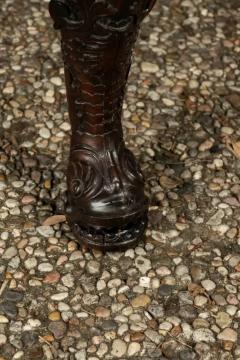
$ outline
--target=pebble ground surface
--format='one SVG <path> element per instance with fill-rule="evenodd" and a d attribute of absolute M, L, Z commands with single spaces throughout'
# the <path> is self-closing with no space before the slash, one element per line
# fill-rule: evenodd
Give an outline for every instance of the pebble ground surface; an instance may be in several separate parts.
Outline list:
<path fill-rule="evenodd" d="M 63 216 L 66 188 L 65 172 L 69 146 L 69 127 L 59 36 L 52 28 L 45 0 L 5 0 L 1 5 L 0 22 L 1 82 L 0 166 L 0 360 L 33 359 L 47 359 L 90 360 L 107 359 L 236 360 L 240 359 L 240 138 L 240 0 L 161 0 L 143 24 L 136 48 L 124 106 L 124 130 L 127 144 L 139 159 L 146 178 L 146 192 L 151 200 L 148 229 L 145 243 L 125 252 L 103 254 L 79 249 Z"/>

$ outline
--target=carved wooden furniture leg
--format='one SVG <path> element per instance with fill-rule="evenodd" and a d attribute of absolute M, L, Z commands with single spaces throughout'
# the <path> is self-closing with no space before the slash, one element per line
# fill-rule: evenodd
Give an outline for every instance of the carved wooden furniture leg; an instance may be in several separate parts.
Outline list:
<path fill-rule="evenodd" d="M 69 224 L 80 243 L 95 248 L 106 250 L 117 250 L 136 245 L 144 233 L 147 223 L 148 202 L 144 194 L 144 180 L 140 169 L 132 153 L 125 147 L 121 123 L 122 106 L 125 88 L 131 63 L 132 49 L 135 43 L 141 21 L 154 5 L 155 0 L 51 0 L 49 7 L 56 28 L 61 30 L 62 40 L 62 49 L 65 67 L 65 74 L 70 117 L 72 129 L 71 147 L 67 179 L 68 183 L 68 197 L 67 216 Z"/>

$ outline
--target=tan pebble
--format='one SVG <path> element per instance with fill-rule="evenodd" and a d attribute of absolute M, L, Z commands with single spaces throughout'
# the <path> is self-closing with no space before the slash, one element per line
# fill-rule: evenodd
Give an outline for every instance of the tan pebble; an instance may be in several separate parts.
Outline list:
<path fill-rule="evenodd" d="M 12 289 L 13 289 L 17 287 L 17 284 L 15 279 L 13 279 L 10 281 L 9 288 Z"/>
<path fill-rule="evenodd" d="M 26 244 L 27 246 L 28 240 L 27 239 L 23 239 L 21 240 L 17 243 L 17 247 L 18 249 L 22 249 L 25 248 Z"/>
<path fill-rule="evenodd" d="M 55 265 L 60 266 L 69 259 L 68 258 L 66 255 L 62 255 L 58 258 L 57 262 L 58 263 Z"/>
<path fill-rule="evenodd" d="M 51 142 L 56 143 L 58 143 L 63 140 L 62 139 L 61 137 L 53 136 L 51 138 Z"/>
<path fill-rule="evenodd" d="M 121 303 L 127 301 L 127 299 L 126 295 L 122 294 L 119 294 L 117 297 L 118 302 Z"/>
<path fill-rule="evenodd" d="M 55 98 L 54 97 L 46 96 L 43 98 L 44 102 L 51 104 L 53 104 L 55 102 Z"/>
<path fill-rule="evenodd" d="M 206 151 L 212 148 L 213 144 L 214 144 L 214 140 L 212 139 L 208 139 L 206 140 L 200 144 L 199 149 L 199 151 Z"/>
<path fill-rule="evenodd" d="M 179 335 L 181 332 L 182 334 L 182 330 L 180 326 L 178 325 L 179 326 L 174 326 L 172 330 L 171 331 L 171 335 L 175 337 Z"/>
<path fill-rule="evenodd" d="M 140 123 L 142 124 L 142 126 L 146 128 L 150 128 L 150 124 L 148 122 L 144 121 Z"/>
<path fill-rule="evenodd" d="M 199 112 L 208 113 L 206 112 L 211 112 L 212 108 L 213 107 L 207 104 L 200 104 L 199 106 L 198 104 L 198 108 L 197 106 Z"/>
<path fill-rule="evenodd" d="M 220 191 L 221 189 L 221 185 L 213 182 L 211 183 L 210 183 L 208 187 L 209 187 L 210 190 L 215 191 Z"/>
<path fill-rule="evenodd" d="M 24 115 L 25 113 L 26 118 L 31 119 L 31 120 L 35 119 L 35 112 L 31 110 L 25 110 Z"/>
<path fill-rule="evenodd" d="M 222 311 L 218 313 L 216 317 L 216 324 L 221 328 L 226 328 L 231 324 L 232 320 L 229 314 L 225 312 Z"/>
<path fill-rule="evenodd" d="M 131 119 L 132 119 L 132 122 L 136 124 L 140 122 L 140 119 L 138 115 L 133 115 Z"/>
<path fill-rule="evenodd" d="M 48 273 L 45 277 L 43 281 L 45 283 L 51 284 L 52 283 L 56 283 L 58 282 L 60 278 L 60 274 L 57 272 L 50 272 L 52 273 Z"/>
<path fill-rule="evenodd" d="M 148 62 L 147 63 L 146 61 L 141 63 L 141 68 L 143 72 L 150 73 L 157 73 L 155 72 L 159 71 L 159 66 L 157 64 Z"/>
<path fill-rule="evenodd" d="M 30 221 L 26 221 L 24 224 L 23 228 L 24 230 L 28 230 L 32 229 L 36 227 L 36 224 L 35 223 Z"/>
<path fill-rule="evenodd" d="M 224 350 L 229 351 L 231 351 L 233 349 L 234 343 L 230 341 L 224 341 L 223 344 Z"/>
<path fill-rule="evenodd" d="M 85 324 L 90 327 L 94 326 L 94 318 L 90 317 L 92 318 L 89 318 L 85 320 Z"/>
<path fill-rule="evenodd" d="M 106 308 L 102 307 L 97 307 L 95 311 L 96 316 L 100 318 L 108 318 L 110 315 L 110 310 Z"/>
<path fill-rule="evenodd" d="M 44 226 L 50 226 L 58 224 L 66 221 L 66 216 L 64 215 L 54 215 L 52 216 L 51 216 L 45 219 L 43 223 L 41 224 Z"/>
<path fill-rule="evenodd" d="M 180 186 L 181 181 L 180 180 L 176 180 L 164 175 L 163 174 L 160 178 L 160 185 L 164 188 L 169 189 L 173 189 L 177 187 L 179 184 Z"/>
<path fill-rule="evenodd" d="M 55 321 L 59 321 L 61 318 L 60 312 L 58 311 L 54 311 L 50 313 L 48 317 L 50 319 L 48 320 Z"/>
<path fill-rule="evenodd" d="M 52 180 L 49 179 L 45 180 L 44 185 L 45 188 L 47 189 L 51 189 L 51 181 Z"/>
<path fill-rule="evenodd" d="M 171 107 L 175 105 L 174 101 L 170 99 L 166 98 L 163 98 L 162 100 L 164 104 L 165 105 L 169 107 Z"/>
<path fill-rule="evenodd" d="M 32 204 L 36 202 L 36 198 L 35 197 L 30 195 L 27 195 L 23 197 L 21 201 L 23 205 L 28 205 Z"/>
<path fill-rule="evenodd" d="M 144 307 L 148 305 L 151 301 L 150 297 L 144 294 L 142 294 L 136 297 L 131 301 L 131 305 L 135 308 Z"/>
<path fill-rule="evenodd" d="M 8 318 L 3 315 L 0 315 L 0 324 L 4 324 L 9 322 Z"/>
<path fill-rule="evenodd" d="M 11 273 L 7 272 L 6 271 L 5 278 L 8 279 L 12 279 L 12 277 L 13 277 Z"/>
<path fill-rule="evenodd" d="M 54 337 L 53 336 L 49 334 L 50 335 L 45 335 L 40 338 L 45 342 L 53 342 L 54 341 Z"/>
<path fill-rule="evenodd" d="M 237 332 L 234 330 L 230 328 L 225 328 L 222 332 L 217 335 L 219 336 L 217 336 L 219 340 L 228 341 L 234 342 L 234 344 L 237 340 Z"/>
<path fill-rule="evenodd" d="M 182 86 L 177 85 L 173 87 L 172 92 L 177 95 L 181 95 L 184 91 L 184 87 Z"/>
<path fill-rule="evenodd" d="M 134 332 L 136 333 L 131 334 L 131 341 L 136 342 L 141 342 L 143 341 L 145 337 L 144 333 L 138 332 Z"/>

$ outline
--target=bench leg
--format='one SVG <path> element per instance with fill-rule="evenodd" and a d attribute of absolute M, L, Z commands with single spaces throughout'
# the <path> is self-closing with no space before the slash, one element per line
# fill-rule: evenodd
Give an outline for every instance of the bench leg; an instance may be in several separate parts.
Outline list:
<path fill-rule="evenodd" d="M 125 147 L 121 123 L 122 107 L 125 89 L 131 62 L 132 50 L 136 40 L 141 21 L 156 1 L 153 0 L 51 0 L 49 7 L 50 13 L 54 21 L 55 29 L 61 29 L 62 45 L 69 112 L 72 130 L 70 156 L 67 175 L 68 193 L 67 218 L 72 230 L 80 243 L 96 249 L 109 250 L 119 250 L 136 245 L 145 232 L 147 221 L 148 201 L 144 194 L 144 180 L 140 169 L 132 153 Z"/>

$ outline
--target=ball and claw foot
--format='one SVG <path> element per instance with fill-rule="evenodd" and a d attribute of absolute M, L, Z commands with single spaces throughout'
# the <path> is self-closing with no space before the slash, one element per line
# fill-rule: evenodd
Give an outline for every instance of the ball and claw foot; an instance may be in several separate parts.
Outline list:
<path fill-rule="evenodd" d="M 122 227 L 108 228 L 98 228 L 100 229 L 86 227 L 79 225 L 81 224 L 71 222 L 69 218 L 68 222 L 72 231 L 75 236 L 77 241 L 83 250 L 89 249 L 93 249 L 103 251 L 101 252 L 120 250 L 120 251 L 136 247 L 141 240 L 144 240 L 145 231 L 147 227 L 148 220 L 147 217 L 147 212 L 141 217 L 136 219 L 131 223 L 127 225 Z"/>

